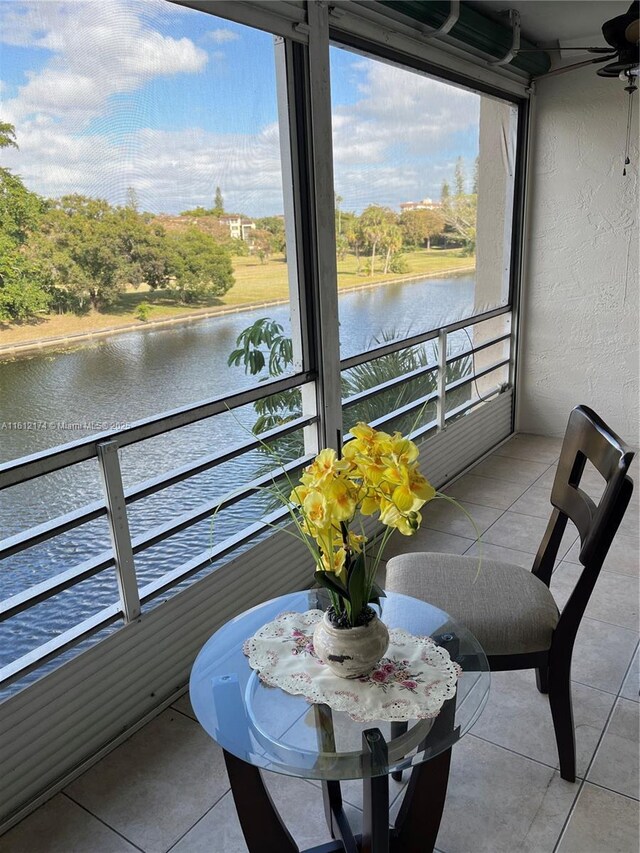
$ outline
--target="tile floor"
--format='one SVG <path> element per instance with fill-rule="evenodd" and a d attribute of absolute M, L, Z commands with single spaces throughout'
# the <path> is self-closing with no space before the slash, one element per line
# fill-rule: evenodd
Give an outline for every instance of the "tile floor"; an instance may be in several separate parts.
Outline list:
<path fill-rule="evenodd" d="M 441 853 L 513 852 L 544 853 L 638 853 L 638 719 L 638 631 L 638 495 L 637 491 L 582 621 L 574 653 L 573 690 L 580 781 L 572 785 L 560 779 L 547 699 L 536 691 L 533 672 L 495 673 L 489 703 L 472 731 L 454 749 L 449 794 L 437 846 Z M 199 729 L 186 695 L 0 839 L 0 853 L 166 853 L 239 853 L 246 850 L 236 817 L 220 749 Z M 530 567 L 548 515 L 548 499 L 560 444 L 556 439 L 521 435 L 512 439 L 451 486 L 448 492 L 464 503 L 483 535 L 480 547 L 470 521 L 449 505 L 433 504 L 424 514 L 424 527 L 412 540 L 402 539 L 395 547 L 463 553 L 478 553 Z M 267 774 L 273 798 L 302 848 L 328 840 L 318 788 L 310 782 Z M 565 602 L 578 572 L 576 530 L 565 535 L 551 587 L 560 604 Z M 354 825 L 361 820 L 359 785 L 347 782 L 344 793 Z M 392 782 L 392 816 L 399 807 L 404 786 Z M 596 495 L 599 477 L 593 471 L 587 478 Z M 638 483 L 638 466 L 634 460 L 634 480 Z"/>

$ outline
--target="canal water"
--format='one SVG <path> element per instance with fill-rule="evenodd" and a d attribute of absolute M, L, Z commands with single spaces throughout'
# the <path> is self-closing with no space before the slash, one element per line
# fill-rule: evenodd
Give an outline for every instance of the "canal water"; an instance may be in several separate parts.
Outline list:
<path fill-rule="evenodd" d="M 0 461 L 9 460 L 208 398 L 233 393 L 256 382 L 241 369 L 226 366 L 238 334 L 260 317 L 271 317 L 289 329 L 289 305 L 280 305 L 155 330 L 146 329 L 102 339 L 71 350 L 40 353 L 0 362 Z M 452 277 L 386 285 L 342 294 L 339 300 L 341 353 L 343 358 L 374 346 L 374 339 L 384 334 L 404 337 L 472 314 L 475 279 L 468 274 Z M 120 455 L 125 488 L 238 442 L 256 419 L 255 411 L 249 406 L 123 449 Z M 0 667 L 47 641 L 117 600 L 115 573 L 108 570 L 0 625 Z M 93 460 L 0 492 L 0 539 L 9 536 L 102 497 L 97 463 Z M 0 562 L 0 599 L 4 599 L 88 559 L 111 547 L 105 519 L 99 519 Z M 265 454 L 254 452 L 130 505 L 131 532 L 134 537 L 227 492 L 265 468 Z M 256 496 L 220 514 L 213 527 L 207 520 L 136 556 L 136 569 L 140 587 L 210 547 L 212 543 L 237 531 L 265 508 L 267 496 Z"/>

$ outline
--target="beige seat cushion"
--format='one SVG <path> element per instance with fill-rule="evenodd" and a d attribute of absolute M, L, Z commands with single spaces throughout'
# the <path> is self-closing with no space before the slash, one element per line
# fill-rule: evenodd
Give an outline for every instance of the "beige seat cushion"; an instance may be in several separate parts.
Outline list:
<path fill-rule="evenodd" d="M 558 623 L 559 612 L 549 588 L 529 571 L 519 566 L 482 558 L 480 565 L 477 557 L 428 552 L 424 553 L 408 553 L 391 558 L 387 565 L 386 589 L 422 599 L 445 611 L 471 631 L 481 643 L 487 655 L 502 655 L 549 650 L 553 631 Z"/>

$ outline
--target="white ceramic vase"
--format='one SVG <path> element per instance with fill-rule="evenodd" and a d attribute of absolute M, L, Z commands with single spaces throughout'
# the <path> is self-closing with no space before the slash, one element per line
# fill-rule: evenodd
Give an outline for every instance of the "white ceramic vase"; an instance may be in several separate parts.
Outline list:
<path fill-rule="evenodd" d="M 344 678 L 355 678 L 368 675 L 386 652 L 389 644 L 389 634 L 386 626 L 376 614 L 367 625 L 348 628 L 337 628 L 333 626 L 326 612 L 315 628 L 313 638 L 314 649 L 318 657 L 337 675 Z"/>

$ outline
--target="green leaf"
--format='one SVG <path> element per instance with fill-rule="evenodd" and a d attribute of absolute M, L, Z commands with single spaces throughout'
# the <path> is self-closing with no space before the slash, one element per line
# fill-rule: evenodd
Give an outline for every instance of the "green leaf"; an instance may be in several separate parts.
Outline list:
<path fill-rule="evenodd" d="M 365 597 L 365 587 L 366 576 L 364 562 L 361 554 L 357 559 L 353 561 L 348 580 L 348 586 L 349 596 L 352 607 L 352 619 L 355 621 L 362 611 L 366 604 Z"/>
<path fill-rule="evenodd" d="M 347 600 L 350 601 L 349 593 L 347 589 L 332 572 L 320 571 L 316 571 L 314 575 L 316 581 L 319 585 L 331 590 Z"/>

